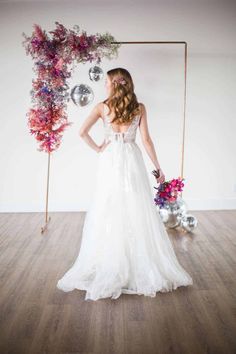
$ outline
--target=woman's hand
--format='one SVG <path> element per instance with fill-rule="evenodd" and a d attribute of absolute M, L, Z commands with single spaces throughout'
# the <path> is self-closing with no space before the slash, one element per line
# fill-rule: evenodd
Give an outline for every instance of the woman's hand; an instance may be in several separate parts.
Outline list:
<path fill-rule="evenodd" d="M 111 141 L 106 142 L 105 139 L 103 142 L 99 147 L 98 153 L 103 151 L 107 146 L 110 142 Z"/>
<path fill-rule="evenodd" d="M 159 183 L 163 183 L 165 180 L 165 176 L 162 170 L 161 169 L 160 167 L 158 170 L 153 170 L 152 173 L 155 177 L 158 184 Z"/>

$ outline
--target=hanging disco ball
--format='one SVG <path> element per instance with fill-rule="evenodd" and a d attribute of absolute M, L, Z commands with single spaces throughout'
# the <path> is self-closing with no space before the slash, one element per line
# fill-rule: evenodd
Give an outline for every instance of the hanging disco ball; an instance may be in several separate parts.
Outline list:
<path fill-rule="evenodd" d="M 74 103 L 75 104 L 81 106 L 85 106 L 89 104 L 93 101 L 94 97 L 94 95 L 93 91 L 89 86 L 84 84 L 79 84 L 81 85 L 76 85 L 71 91 L 71 97 Z"/>
<path fill-rule="evenodd" d="M 95 82 L 100 81 L 103 77 L 103 70 L 98 66 L 94 66 L 89 69 L 89 76 L 90 80 L 95 81 Z"/>
<path fill-rule="evenodd" d="M 182 216 L 180 223 L 181 227 L 187 231 L 191 232 L 192 231 L 196 228 L 198 222 L 197 221 L 196 217 L 190 214 L 186 214 Z"/>

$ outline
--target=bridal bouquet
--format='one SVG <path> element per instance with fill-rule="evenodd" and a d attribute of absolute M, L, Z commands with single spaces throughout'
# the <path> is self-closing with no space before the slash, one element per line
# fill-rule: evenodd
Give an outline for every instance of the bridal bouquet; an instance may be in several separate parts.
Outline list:
<path fill-rule="evenodd" d="M 162 183 L 157 187 L 153 187 L 157 190 L 156 195 L 154 199 L 155 204 L 159 206 L 161 208 L 163 208 L 166 203 L 170 203 L 175 202 L 180 192 L 183 190 L 184 184 L 183 182 L 184 178 L 178 177 L 177 179 L 173 179 L 169 181 L 166 181 Z"/>

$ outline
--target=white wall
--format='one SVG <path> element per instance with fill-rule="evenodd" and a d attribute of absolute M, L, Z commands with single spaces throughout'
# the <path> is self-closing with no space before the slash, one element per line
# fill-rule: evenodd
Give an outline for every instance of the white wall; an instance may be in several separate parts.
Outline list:
<path fill-rule="evenodd" d="M 236 126 L 235 114 L 236 110 L 235 90 L 236 82 L 236 47 L 235 43 L 236 25 L 236 6 L 234 1 L 168 1 L 103 1 L 66 1 L 62 2 L 52 1 L 0 1 L 0 28 L 1 50 L 0 62 L 1 78 L 1 119 L 0 142 L 1 146 L 0 163 L 1 168 L 0 181 L 0 212 L 29 211 L 45 211 L 47 156 L 44 152 L 38 152 L 36 140 L 28 132 L 26 114 L 31 104 L 30 99 L 31 81 L 34 75 L 31 58 L 26 56 L 22 43 L 22 33 L 31 34 L 35 22 L 48 31 L 55 27 L 54 22 L 59 21 L 69 28 L 77 24 L 89 34 L 109 31 L 117 41 L 188 41 L 188 68 L 185 157 L 184 174 L 186 184 L 183 196 L 190 209 L 236 209 L 236 142 L 235 138 Z M 163 45 L 158 47 L 122 47 L 118 61 L 105 61 L 103 65 L 104 71 L 119 65 L 128 68 L 133 76 L 138 100 L 146 104 L 150 129 L 157 151 L 159 160 L 167 178 L 177 177 L 180 173 L 180 151 L 183 102 L 183 47 L 168 47 Z M 86 145 L 78 136 L 79 127 L 94 105 L 81 109 L 70 103 L 68 109 L 68 120 L 74 123 L 64 134 L 62 145 L 52 156 L 51 163 L 49 211 L 87 210 L 92 194 L 93 176 L 97 161 L 97 154 Z M 71 81 L 71 88 L 75 84 L 87 80 L 86 71 L 88 67 L 78 68 Z M 104 82 L 96 86 L 91 83 L 95 93 L 95 103 L 105 99 Z M 91 134 L 98 143 L 102 141 L 102 121 L 92 128 Z M 143 152 L 149 175 L 151 186 L 155 184 L 150 172 L 153 167 L 140 143 L 140 137 L 138 132 L 137 140 Z"/>

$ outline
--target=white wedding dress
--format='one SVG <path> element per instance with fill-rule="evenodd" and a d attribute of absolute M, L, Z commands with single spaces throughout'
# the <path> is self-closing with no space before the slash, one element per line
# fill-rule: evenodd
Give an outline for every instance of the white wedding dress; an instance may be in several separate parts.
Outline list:
<path fill-rule="evenodd" d="M 98 167 L 94 193 L 91 205 L 85 217 L 80 250 L 77 258 L 71 267 L 57 283 L 57 288 L 66 292 L 76 289 L 86 290 L 85 300 L 96 300 L 109 297 L 116 300 L 122 293 L 129 294 L 135 294 L 155 297 L 157 292 L 164 292 L 171 291 L 180 286 L 185 286 L 193 284 L 192 278 L 179 263 L 168 235 L 154 200 L 141 150 L 135 141 L 137 129 L 139 125 L 140 116 L 135 117 L 124 133 L 116 133 L 109 121 L 108 115 L 104 114 L 104 124 L 105 140 L 110 142 L 103 151 L 98 154 Z"/>

